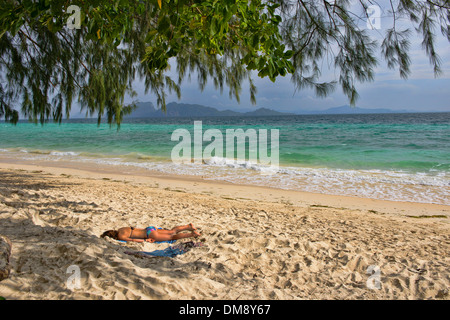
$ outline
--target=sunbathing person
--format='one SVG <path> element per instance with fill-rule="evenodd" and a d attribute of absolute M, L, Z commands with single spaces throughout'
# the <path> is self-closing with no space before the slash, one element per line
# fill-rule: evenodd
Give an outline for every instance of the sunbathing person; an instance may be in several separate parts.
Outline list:
<path fill-rule="evenodd" d="M 192 223 L 184 226 L 177 226 L 170 230 L 164 229 L 158 229 L 155 227 L 151 226 L 144 229 L 131 227 L 124 227 L 117 230 L 109 230 L 104 232 L 101 236 L 103 238 L 107 236 L 113 239 L 118 240 L 126 241 L 143 242 L 158 242 L 176 240 L 186 238 L 194 237 L 199 237 L 200 235 L 196 230 Z M 188 233 L 182 233 L 182 231 L 192 231 Z"/>

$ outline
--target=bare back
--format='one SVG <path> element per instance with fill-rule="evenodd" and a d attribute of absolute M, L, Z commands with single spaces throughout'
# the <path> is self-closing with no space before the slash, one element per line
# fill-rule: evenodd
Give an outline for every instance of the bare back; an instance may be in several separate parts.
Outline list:
<path fill-rule="evenodd" d="M 134 239 L 147 239 L 147 235 L 146 230 L 141 228 L 128 227 L 125 227 L 118 229 L 118 236 L 119 240 Z"/>

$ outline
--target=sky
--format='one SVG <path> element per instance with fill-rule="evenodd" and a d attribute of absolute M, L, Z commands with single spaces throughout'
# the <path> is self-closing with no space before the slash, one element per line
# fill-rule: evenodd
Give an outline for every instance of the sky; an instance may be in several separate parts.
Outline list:
<path fill-rule="evenodd" d="M 450 112 L 450 44 L 437 28 L 436 49 L 442 61 L 443 74 L 439 77 L 435 78 L 429 59 L 421 46 L 421 36 L 416 33 L 408 20 L 396 22 L 397 28 L 412 28 L 410 53 L 411 61 L 411 74 L 407 80 L 401 79 L 397 70 L 390 70 L 381 56 L 381 50 L 378 58 L 379 64 L 375 71 L 375 78 L 374 82 L 358 83 L 357 89 L 360 96 L 355 106 L 362 108 L 385 108 L 395 110 L 404 110 L 420 112 L 434 112 L 439 111 Z M 224 88 L 223 93 L 215 89 L 211 81 L 203 91 L 200 90 L 194 74 L 191 82 L 185 80 L 181 86 L 181 100 L 174 94 L 169 94 L 166 98 L 167 103 L 174 102 L 192 104 L 199 104 L 216 108 L 220 110 L 250 111 L 262 107 L 284 112 L 293 112 L 316 111 L 350 104 L 347 97 L 338 84 L 334 92 L 325 98 L 317 97 L 313 90 L 305 90 L 297 91 L 289 76 L 277 78 L 276 82 L 272 83 L 268 78 L 261 79 L 256 74 L 253 78 L 258 90 L 256 105 L 251 105 L 248 87 L 248 83 L 244 84 L 239 103 L 228 96 L 228 88 Z M 369 34 L 381 43 L 386 30 L 392 26 L 392 20 L 387 0 L 378 0 L 381 16 L 378 30 L 368 30 Z M 137 93 L 135 100 L 142 102 L 151 101 L 156 107 L 156 99 L 150 92 L 146 94 L 143 83 L 136 81 L 133 88 Z M 339 73 L 332 69 L 322 69 L 323 77 L 320 81 L 337 79 Z M 359 26 L 367 29 L 367 19 L 363 12 L 359 12 L 361 18 Z M 173 75 L 173 79 L 178 79 L 175 71 L 171 71 Z M 126 103 L 132 102 L 130 98 L 125 98 Z M 172 65 L 172 70 L 177 69 Z"/>
<path fill-rule="evenodd" d="M 411 74 L 407 80 L 401 79 L 397 70 L 389 70 L 380 53 L 378 66 L 376 70 L 375 81 L 357 84 L 357 89 L 360 97 L 355 105 L 362 108 L 386 108 L 394 110 L 427 111 L 450 111 L 450 43 L 441 35 L 440 30 L 436 30 L 437 37 L 436 42 L 437 51 L 441 58 L 443 74 L 436 79 L 425 51 L 421 47 L 421 37 L 412 29 L 410 54 L 411 58 Z M 268 79 L 253 78 L 258 89 L 256 105 L 251 105 L 247 82 L 242 91 L 240 103 L 229 97 L 227 88 L 224 88 L 222 95 L 210 82 L 203 91 L 199 90 L 195 75 L 191 82 L 185 81 L 181 87 L 181 100 L 177 98 L 175 94 L 166 97 L 167 102 L 174 102 L 206 105 L 222 110 L 227 109 L 239 111 L 246 111 L 262 107 L 268 108 L 279 111 L 291 112 L 321 110 L 349 104 L 348 98 L 343 94 L 338 84 L 335 91 L 326 98 L 318 98 L 312 90 L 297 91 L 288 74 L 286 77 L 279 77 L 274 84 Z M 388 28 L 392 27 L 392 21 L 387 1 L 379 0 L 379 4 L 381 15 L 379 30 L 368 30 L 369 34 L 380 41 Z M 142 84 L 136 83 L 134 88 L 138 94 L 137 99 L 142 102 L 151 101 L 156 107 L 156 99 L 149 94 L 145 94 Z M 323 80 L 336 79 L 335 70 L 322 70 Z M 399 21 L 396 26 L 413 28 L 409 21 Z M 365 16 L 360 22 L 360 28 L 366 28 L 367 20 Z"/>

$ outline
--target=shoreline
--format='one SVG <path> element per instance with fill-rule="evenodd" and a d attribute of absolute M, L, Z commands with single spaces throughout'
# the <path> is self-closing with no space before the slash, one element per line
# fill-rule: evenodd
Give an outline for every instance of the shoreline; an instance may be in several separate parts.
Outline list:
<path fill-rule="evenodd" d="M 399 202 L 351 197 L 316 194 L 204 180 L 182 176 L 153 175 L 134 172 L 122 173 L 99 166 L 72 168 L 51 166 L 47 163 L 31 164 L 0 161 L 0 234 L 8 237 L 13 244 L 10 261 L 11 271 L 9 278 L 0 282 L 0 295 L 9 300 L 114 299 L 178 300 L 183 299 L 260 300 L 339 299 L 450 299 L 450 258 L 450 206 Z M 171 228 L 193 222 L 200 232 L 205 245 L 173 258 L 161 257 L 141 258 L 129 255 L 127 251 L 151 251 L 165 249 L 168 244 L 138 243 L 123 243 L 98 237 L 106 230 L 126 226 L 145 227 L 149 225 Z M 71 288 L 67 284 L 74 266 L 80 270 L 80 288 Z M 374 280 L 374 265 L 381 271 L 380 276 Z"/>
<path fill-rule="evenodd" d="M 448 205 L 417 202 L 397 201 L 342 195 L 325 194 L 254 185 L 241 184 L 224 181 L 212 180 L 207 180 L 197 176 L 177 175 L 126 167 L 77 163 L 60 161 L 56 162 L 46 161 L 32 162 L 36 161 L 18 160 L 13 162 L 0 159 L 0 169 L 15 169 L 31 171 L 43 171 L 47 173 L 72 176 L 84 178 L 124 181 L 146 185 L 157 185 L 161 188 L 200 194 L 213 194 L 226 199 L 255 200 L 260 201 L 263 195 L 266 202 L 288 204 L 299 206 L 309 206 L 352 209 L 350 210 L 366 210 L 373 213 L 388 214 L 399 216 L 446 216 L 450 219 L 450 206 Z"/>
<path fill-rule="evenodd" d="M 89 157 L 76 152 L 69 151 L 65 152 L 53 151 L 47 154 L 38 151 L 11 152 L 0 153 L 0 162 L 23 164 L 30 164 L 54 167 L 61 167 L 93 171 L 92 167 L 103 172 L 154 177 L 167 177 L 177 179 L 197 179 L 235 185 L 258 186 L 310 194 L 323 194 L 399 202 L 433 204 L 450 206 L 449 197 L 450 188 L 447 181 L 448 172 L 435 172 L 431 173 L 385 170 L 343 169 L 323 167 L 298 167 L 280 166 L 278 171 L 274 174 L 263 174 L 271 170 L 266 167 L 247 163 L 241 165 L 224 163 L 222 158 L 217 159 L 205 160 L 202 165 L 194 164 L 178 165 L 169 160 L 141 158 L 138 153 L 134 153 L 132 158 L 128 160 L 127 155 Z"/>

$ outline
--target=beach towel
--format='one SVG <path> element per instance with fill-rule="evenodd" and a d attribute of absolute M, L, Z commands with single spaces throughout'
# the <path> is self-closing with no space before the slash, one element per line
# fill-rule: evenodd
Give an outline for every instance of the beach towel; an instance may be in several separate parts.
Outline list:
<path fill-rule="evenodd" d="M 204 245 L 202 242 L 197 242 L 189 241 L 191 242 L 186 242 L 175 245 L 174 246 L 170 246 L 162 250 L 155 250 L 150 252 L 140 251 L 132 252 L 128 251 L 124 253 L 140 257 L 147 257 L 151 256 L 162 257 L 170 257 L 172 258 L 178 255 L 184 254 L 190 250 L 195 247 L 200 247 Z"/>

